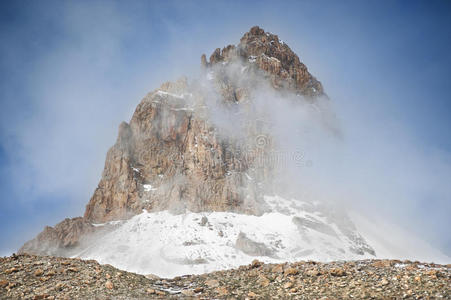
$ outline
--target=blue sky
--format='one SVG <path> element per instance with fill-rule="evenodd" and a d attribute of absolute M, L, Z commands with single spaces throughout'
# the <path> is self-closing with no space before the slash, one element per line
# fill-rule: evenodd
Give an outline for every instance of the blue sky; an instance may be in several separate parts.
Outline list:
<path fill-rule="evenodd" d="M 299 56 L 309 69 L 323 84 L 337 110 L 337 114 L 349 131 L 359 152 L 349 167 L 350 172 L 364 166 L 368 177 L 363 177 L 378 184 L 359 185 L 369 193 L 368 201 L 361 200 L 368 211 L 375 208 L 421 236 L 451 256 L 451 155 L 451 95 L 451 5 L 449 1 L 232 1 L 135 1 L 129 2 L 97 1 L 2 1 L 0 5 L 0 202 L 0 254 L 13 252 L 24 242 L 42 230 L 45 225 L 53 225 L 64 218 L 81 215 L 100 178 L 107 149 L 114 143 L 121 120 L 128 120 L 142 97 L 165 81 L 175 79 L 182 74 L 198 74 L 201 53 L 210 54 L 215 48 L 238 43 L 240 36 L 255 24 L 280 36 Z"/>

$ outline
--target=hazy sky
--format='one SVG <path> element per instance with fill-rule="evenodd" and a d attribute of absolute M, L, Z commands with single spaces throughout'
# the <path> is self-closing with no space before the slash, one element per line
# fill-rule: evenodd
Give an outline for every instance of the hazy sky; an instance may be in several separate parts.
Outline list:
<path fill-rule="evenodd" d="M 13 252 L 48 225 L 53 225 L 65 218 L 81 215 L 100 178 L 107 149 L 114 143 L 120 121 L 129 120 L 135 107 L 146 93 L 158 87 L 162 82 L 198 73 L 201 53 L 210 54 L 215 48 L 238 43 L 241 36 L 255 24 L 277 35 L 294 50 L 309 69 L 323 84 L 326 92 L 332 100 L 355 152 L 344 163 L 349 164 L 349 176 L 343 180 L 331 172 L 346 189 L 357 189 L 359 195 L 367 193 L 367 200 L 361 200 L 368 211 L 375 207 L 451 256 L 451 95 L 451 3 L 447 1 L 388 1 L 200 1 L 1 1 L 0 9 L 0 255 Z"/>

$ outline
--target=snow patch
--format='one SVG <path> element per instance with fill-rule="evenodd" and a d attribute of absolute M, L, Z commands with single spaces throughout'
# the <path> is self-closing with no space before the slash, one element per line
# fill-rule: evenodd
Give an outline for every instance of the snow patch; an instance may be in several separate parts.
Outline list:
<path fill-rule="evenodd" d="M 156 93 L 157 95 L 162 96 L 168 96 L 180 99 L 185 99 L 186 97 L 190 97 L 194 96 L 190 93 L 177 94 L 166 92 L 167 91 L 158 90 Z"/>
<path fill-rule="evenodd" d="M 219 212 L 201 213 L 187 212 L 183 214 L 173 215 L 169 211 L 151 212 L 146 211 L 126 221 L 119 227 L 100 238 L 96 238 L 91 244 L 80 253 L 79 257 L 87 259 L 95 259 L 103 264 L 110 264 L 121 269 L 142 274 L 153 274 L 163 277 L 172 277 L 187 274 L 198 274 L 237 267 L 249 263 L 255 258 L 270 263 L 279 263 L 288 261 L 309 260 L 323 261 L 374 258 L 371 254 L 357 254 L 349 249 L 357 247 L 355 243 L 336 227 L 331 227 L 336 232 L 333 236 L 323 229 L 330 225 L 322 213 L 314 210 L 308 211 L 304 208 L 311 204 L 282 198 L 277 196 L 265 196 L 266 203 L 272 211 L 259 216 L 241 214 L 229 212 Z M 257 246 L 268 251 L 261 252 L 236 246 L 240 235 L 249 240 L 249 247 Z M 151 185 L 144 185 L 148 189 L 152 189 Z M 265 256 L 267 252 L 272 255 Z M 303 222 L 308 226 L 303 226 Z"/>
<path fill-rule="evenodd" d="M 146 192 L 148 192 L 156 190 L 156 188 L 153 188 L 151 184 L 144 184 L 143 187 Z"/>
<path fill-rule="evenodd" d="M 94 226 L 95 227 L 99 227 L 107 225 L 119 225 L 125 221 L 119 220 L 114 220 L 116 221 L 111 221 L 104 223 L 92 223 L 90 224 Z"/>

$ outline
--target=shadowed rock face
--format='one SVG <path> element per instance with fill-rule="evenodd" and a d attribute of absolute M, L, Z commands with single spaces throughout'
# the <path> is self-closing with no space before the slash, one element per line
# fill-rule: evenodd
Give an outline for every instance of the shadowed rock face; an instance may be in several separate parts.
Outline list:
<path fill-rule="evenodd" d="M 262 132 L 255 120 L 248 123 L 244 137 L 239 139 L 229 135 L 223 135 L 209 118 L 209 112 L 205 104 L 210 96 L 203 91 L 200 83 L 190 84 L 183 78 L 175 82 L 168 82 L 146 96 L 137 107 L 129 124 L 125 122 L 120 124 L 117 141 L 108 151 L 101 180 L 87 206 L 83 218 L 67 219 L 53 227 L 48 227 L 33 240 L 26 243 L 19 251 L 40 254 L 52 254 L 49 249 L 66 248 L 75 245 L 82 236 L 95 230 L 91 223 L 101 223 L 129 218 L 145 209 L 151 211 L 170 209 L 175 212 L 192 211 L 229 211 L 260 215 L 266 209 L 262 204 L 263 188 L 271 179 L 271 166 L 255 166 L 255 158 L 269 151 L 270 140 L 266 141 L 268 148 L 255 147 L 256 139 Z M 215 73 L 214 85 L 216 94 L 220 96 L 221 106 L 244 105 L 252 93 L 253 83 L 238 80 L 224 70 L 226 64 L 237 62 L 244 68 L 248 68 L 266 80 L 273 89 L 296 93 L 314 101 L 315 97 L 323 95 L 322 84 L 311 75 L 295 53 L 275 35 L 266 32 L 258 27 L 254 27 L 241 38 L 237 46 L 230 45 L 221 50 L 216 48 L 208 62 L 204 54 L 200 59 L 205 72 Z"/>

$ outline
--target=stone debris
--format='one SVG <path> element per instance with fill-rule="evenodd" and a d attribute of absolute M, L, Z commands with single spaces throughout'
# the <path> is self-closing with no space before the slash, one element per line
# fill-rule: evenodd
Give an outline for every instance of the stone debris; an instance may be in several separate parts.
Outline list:
<path fill-rule="evenodd" d="M 93 260 L 69 259 L 49 256 L 43 257 L 28 255 L 14 255 L 10 257 L 0 258 L 0 299 L 178 299 L 182 298 L 191 299 L 348 299 L 352 298 L 359 299 L 367 298 L 376 299 L 451 299 L 451 266 L 407 261 L 385 260 L 369 260 L 323 263 L 304 261 L 288 264 L 265 264 L 256 260 L 250 264 L 237 269 L 214 272 L 208 274 L 179 276 L 171 279 L 144 276 L 119 270 L 109 265 L 101 265 Z M 69 266 L 78 272 L 68 271 Z"/>

